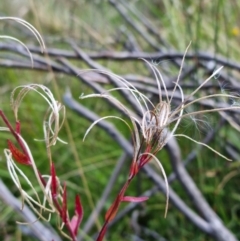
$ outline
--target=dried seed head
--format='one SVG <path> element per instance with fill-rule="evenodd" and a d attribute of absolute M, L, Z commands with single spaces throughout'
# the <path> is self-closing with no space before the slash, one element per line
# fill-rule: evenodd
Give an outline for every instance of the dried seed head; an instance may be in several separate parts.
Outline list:
<path fill-rule="evenodd" d="M 170 113 L 170 107 L 169 103 L 165 102 L 167 101 L 163 101 L 159 103 L 156 107 L 154 111 L 156 115 L 158 123 L 157 124 L 158 129 L 163 129 L 161 128 L 167 125 Z"/>
<path fill-rule="evenodd" d="M 154 145 L 158 150 L 162 148 L 165 144 L 165 141 L 168 133 L 167 129 L 167 125 L 170 123 L 169 118 L 171 113 L 170 110 L 170 104 L 165 101 L 162 101 L 157 105 L 153 111 L 147 111 L 143 117 L 142 124 L 143 135 L 145 139 L 146 143 L 151 144 L 152 148 Z"/>

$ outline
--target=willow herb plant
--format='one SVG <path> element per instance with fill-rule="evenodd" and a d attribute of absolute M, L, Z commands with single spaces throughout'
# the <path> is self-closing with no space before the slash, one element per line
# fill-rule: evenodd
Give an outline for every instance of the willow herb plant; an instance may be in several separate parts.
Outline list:
<path fill-rule="evenodd" d="M 67 186 L 57 176 L 53 159 L 51 155 L 51 147 L 61 140 L 58 136 L 60 130 L 63 124 L 65 116 L 65 108 L 60 102 L 56 101 L 50 90 L 45 86 L 38 84 L 30 84 L 16 87 L 12 93 L 10 101 L 16 121 L 15 128 L 0 108 L 0 116 L 6 126 L 0 127 L 0 131 L 4 131 L 9 133 L 13 140 L 7 140 L 7 144 L 8 148 L 4 149 L 9 173 L 14 183 L 20 192 L 23 206 L 25 201 L 40 218 L 48 222 L 52 214 L 57 214 L 58 218 L 58 226 L 61 233 L 70 240 L 76 241 L 78 229 L 83 217 L 83 210 L 79 195 L 76 195 L 74 213 L 71 217 L 68 211 L 67 198 Z M 97 241 L 103 240 L 109 223 L 114 219 L 122 202 L 141 202 L 146 201 L 149 197 L 134 197 L 125 195 L 127 189 L 134 178 L 139 172 L 141 168 L 152 160 L 156 161 L 164 177 L 166 184 L 167 196 L 165 214 L 166 218 L 168 206 L 168 187 L 167 178 L 163 167 L 156 155 L 172 137 L 184 137 L 198 144 L 203 145 L 227 160 L 230 160 L 206 144 L 197 141 L 186 135 L 177 133 L 180 122 L 183 118 L 200 114 L 211 112 L 218 112 L 231 109 L 239 109 L 240 106 L 234 105 L 222 108 L 209 109 L 185 114 L 184 111 L 188 106 L 205 99 L 220 97 L 237 98 L 236 96 L 225 94 L 214 94 L 202 97 L 192 100 L 192 98 L 211 78 L 219 73 L 222 67 L 219 68 L 196 89 L 189 95 L 185 97 L 179 82 L 181 72 L 184 61 L 183 58 L 179 74 L 171 95 L 169 95 L 165 84 L 161 74 L 158 70 L 156 66 L 143 59 L 152 70 L 157 83 L 159 94 L 159 99 L 156 105 L 145 95 L 136 89 L 131 83 L 119 76 L 109 72 L 97 70 L 94 70 L 106 74 L 118 80 L 123 87 L 111 89 L 101 94 L 93 94 L 79 97 L 82 99 L 97 97 L 105 98 L 117 104 L 122 111 L 130 118 L 131 124 L 122 118 L 115 116 L 108 116 L 101 118 L 93 123 L 86 132 L 84 139 L 92 128 L 101 120 L 109 118 L 114 118 L 122 120 L 129 128 L 131 132 L 134 145 L 134 151 L 127 179 L 114 201 L 106 213 L 104 224 L 97 237 Z M 18 118 L 18 112 L 20 104 L 30 90 L 41 96 L 47 103 L 49 107 L 43 119 L 44 141 L 46 145 L 46 150 L 49 162 L 49 174 L 41 174 L 37 166 L 38 161 L 34 159 L 30 149 L 27 143 L 21 133 L 20 122 Z M 109 93 L 118 90 L 129 91 L 135 99 L 142 111 L 141 120 L 121 102 Z M 32 182 L 24 173 L 21 169 L 21 165 L 26 165 L 32 168 L 43 195 L 42 201 Z M 0 18 L 0 20 L 14 20 L 31 30 L 44 49 L 44 43 L 42 37 L 34 27 L 25 21 L 17 18 L 7 17 L 9 18 Z M 178 88 L 181 95 L 181 104 L 172 110 L 172 99 Z M 24 179 L 31 189 L 33 194 L 31 196 L 23 189 L 21 183 Z M 12 37 L 8 36 L 2 36 L 2 38 L 10 38 L 20 43 L 27 49 L 26 45 Z M 46 219 L 46 213 L 50 215 Z M 28 51 L 32 60 L 31 52 Z"/>
<path fill-rule="evenodd" d="M 96 241 L 101 241 L 106 233 L 108 224 L 115 218 L 121 202 L 141 202 L 146 201 L 149 197 L 137 197 L 125 196 L 126 191 L 134 177 L 138 174 L 142 167 L 153 160 L 157 163 L 163 175 L 166 185 L 166 195 L 167 197 L 164 217 L 166 217 L 168 208 L 169 191 L 167 179 L 164 169 L 160 161 L 156 156 L 159 151 L 166 145 L 170 138 L 175 137 L 184 137 L 196 143 L 204 146 L 223 158 L 229 161 L 232 161 L 208 145 L 204 143 L 195 140 L 185 134 L 177 133 L 177 130 L 181 120 L 187 117 L 210 112 L 218 112 L 231 109 L 239 109 L 240 106 L 230 106 L 222 108 L 217 108 L 206 110 L 197 111 L 185 114 L 184 110 L 193 104 L 202 100 L 218 97 L 226 97 L 234 99 L 238 98 L 237 96 L 225 94 L 214 94 L 205 96 L 192 100 L 192 98 L 205 84 L 220 72 L 223 67 L 216 69 L 211 76 L 204 81 L 190 94 L 186 98 L 179 83 L 179 82 L 184 60 L 190 44 L 189 45 L 184 54 L 181 65 L 180 70 L 171 95 L 169 96 L 165 83 L 161 74 L 155 65 L 143 59 L 151 69 L 157 82 L 159 98 L 158 102 L 155 106 L 148 97 L 136 89 L 133 84 L 132 84 L 122 77 L 115 74 L 99 70 L 94 70 L 103 74 L 108 75 L 121 83 L 123 87 L 114 88 L 109 90 L 104 93 L 100 94 L 81 95 L 80 98 L 85 99 L 95 97 L 105 98 L 111 101 L 119 107 L 129 118 L 131 122 L 131 126 L 122 118 L 115 116 L 108 116 L 101 118 L 93 123 L 86 132 L 84 139 L 92 128 L 100 121 L 104 119 L 111 118 L 119 119 L 125 123 L 131 131 L 133 144 L 134 148 L 132 160 L 127 179 L 125 183 L 105 215 L 105 221 Z M 111 92 L 120 90 L 129 91 L 139 105 L 142 112 L 141 119 L 137 118 L 130 110 L 117 99 L 110 94 Z M 177 88 L 181 95 L 181 103 L 179 106 L 172 110 L 171 103 Z M 162 88 L 164 92 L 164 96 L 162 92 Z"/>
<path fill-rule="evenodd" d="M 83 211 L 78 194 L 75 199 L 75 213 L 71 219 L 67 209 L 67 190 L 65 182 L 62 184 L 56 174 L 54 163 L 51 156 L 51 146 L 55 145 L 57 141 L 64 142 L 58 138 L 58 133 L 62 126 L 65 115 L 65 109 L 63 105 L 54 99 L 54 97 L 49 89 L 43 85 L 35 84 L 31 84 L 29 85 L 23 85 L 18 87 L 12 92 L 11 103 L 16 121 L 16 127 L 14 128 L 4 114 L 2 110 L 0 110 L 0 115 L 7 127 L 0 127 L 0 130 L 9 132 L 15 140 L 19 146 L 18 148 L 11 140 L 7 140 L 8 148 L 4 150 L 7 161 L 7 165 L 9 173 L 14 183 L 19 190 L 22 198 L 22 203 L 26 202 L 40 218 L 48 222 L 52 213 L 58 213 L 58 227 L 62 234 L 70 240 L 76 240 L 77 231 L 83 216 Z M 43 122 L 44 138 L 43 140 L 46 145 L 46 150 L 49 162 L 49 166 L 50 174 L 41 174 L 34 159 L 30 149 L 21 134 L 20 129 L 20 122 L 18 119 L 18 109 L 23 99 L 29 91 L 33 91 L 41 95 L 45 99 L 49 106 Z M 32 182 L 16 164 L 16 162 L 22 165 L 27 165 L 31 167 L 34 173 L 39 186 L 43 194 L 43 201 L 39 196 L 38 192 Z M 24 180 L 29 186 L 33 194 L 31 197 L 26 191 L 23 190 L 20 180 Z M 64 225 L 68 231 L 69 235 L 62 231 Z M 46 218 L 44 214 L 48 213 L 50 217 Z M 61 111 L 63 118 L 60 122 Z M 15 93 L 17 93 L 16 99 L 15 97 Z"/>
<path fill-rule="evenodd" d="M 63 124 L 65 117 L 65 108 L 60 102 L 56 101 L 51 91 L 45 86 L 38 84 L 30 84 L 16 87 L 12 92 L 10 100 L 16 122 L 15 127 L 11 124 L 4 112 L 0 109 L 0 116 L 5 124 L 5 126 L 0 127 L 0 131 L 4 131 L 10 133 L 10 134 L 17 144 L 17 147 L 10 138 L 7 141 L 8 148 L 4 149 L 4 153 L 6 157 L 8 171 L 15 185 L 20 192 L 22 201 L 22 208 L 24 208 L 25 201 L 40 218 L 49 223 L 52 214 L 57 214 L 58 220 L 58 227 L 63 236 L 72 241 L 76 241 L 77 234 L 83 215 L 83 211 L 79 195 L 76 195 L 75 200 L 75 208 L 74 213 L 71 217 L 68 211 L 67 192 L 67 188 L 66 183 L 62 183 L 57 176 L 51 154 L 51 147 L 59 141 L 64 142 L 57 136 Z M 40 141 L 44 141 L 46 145 L 46 150 L 49 163 L 49 174 L 41 174 L 38 168 L 37 163 L 34 159 L 30 149 L 27 143 L 24 139 L 21 133 L 21 128 L 20 121 L 18 118 L 18 113 L 21 102 L 30 90 L 41 96 L 47 103 L 49 107 L 43 119 L 43 126 L 44 138 Z M 21 19 L 13 17 L 2 17 L 0 20 L 13 20 L 28 28 L 35 36 L 44 50 L 45 46 L 42 37 L 36 29 L 29 23 Z M 32 168 L 41 191 L 43 195 L 43 200 L 42 200 L 31 180 L 28 178 L 17 164 L 30 166 Z M 1 36 L 1 38 L 13 40 L 21 44 L 28 51 L 33 67 L 33 59 L 31 54 L 26 45 L 19 40 L 10 36 Z M 28 184 L 33 194 L 31 196 L 23 189 L 21 184 L 23 180 Z M 63 231 L 64 227 L 67 232 Z M 46 218 L 46 214 L 48 214 L 48 218 Z"/>

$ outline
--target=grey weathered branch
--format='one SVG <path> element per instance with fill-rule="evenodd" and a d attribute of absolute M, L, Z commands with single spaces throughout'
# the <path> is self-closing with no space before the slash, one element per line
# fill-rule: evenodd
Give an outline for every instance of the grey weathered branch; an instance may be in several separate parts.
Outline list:
<path fill-rule="evenodd" d="M 166 146 L 169 151 L 169 154 L 172 165 L 177 176 L 182 185 L 185 189 L 194 204 L 203 217 L 208 222 L 210 230 L 211 235 L 217 240 L 222 241 L 237 241 L 236 237 L 225 227 L 221 220 L 217 215 L 211 208 L 204 198 L 203 196 L 184 167 L 181 159 L 181 155 L 179 147 L 175 139 L 171 137 L 171 139 Z"/>
<path fill-rule="evenodd" d="M 23 219 L 25 223 L 28 223 L 27 227 L 31 230 L 31 234 L 39 240 L 42 241 L 49 241 L 53 240 L 56 241 L 60 241 L 62 240 L 49 224 L 46 226 L 41 223 L 35 215 L 27 206 L 28 205 L 24 205 L 24 207 L 22 210 L 22 203 L 15 197 L 13 195 L 1 180 L 0 181 L 0 198 L 4 201 L 6 205 L 10 206 L 13 210 L 15 212 Z"/>
<path fill-rule="evenodd" d="M 96 60 L 102 60 L 106 59 L 114 61 L 135 61 L 143 58 L 147 60 L 152 61 L 160 62 L 166 60 L 182 60 L 184 53 L 169 49 L 167 52 L 161 53 L 163 52 L 140 52 L 142 51 L 134 52 L 120 52 L 112 51 L 90 52 L 86 53 L 91 59 Z M 231 69 L 235 70 L 240 71 L 240 64 L 236 61 L 234 61 L 224 57 L 211 54 L 204 52 L 199 51 L 198 53 L 192 53 L 190 52 L 186 54 L 186 60 L 191 60 L 196 62 L 203 61 L 211 62 L 214 64 L 218 64 Z M 57 58 L 64 57 L 68 59 L 81 59 L 81 56 L 74 51 L 69 50 L 65 50 L 53 48 L 50 48 L 45 51 L 50 57 Z M 0 43 L 0 50 L 9 51 L 22 55 L 27 56 L 27 52 L 22 46 L 4 43 Z M 42 55 L 40 48 L 33 46 L 28 46 L 29 50 L 33 53 L 38 55 Z"/>

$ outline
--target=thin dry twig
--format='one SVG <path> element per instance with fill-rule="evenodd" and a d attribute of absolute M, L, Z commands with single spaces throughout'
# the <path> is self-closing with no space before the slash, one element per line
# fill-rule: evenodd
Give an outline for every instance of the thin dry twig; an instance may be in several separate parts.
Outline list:
<path fill-rule="evenodd" d="M 60 241 L 62 240 L 49 224 L 47 226 L 43 225 L 28 207 L 27 205 L 24 205 L 24 208 L 22 210 L 22 205 L 21 201 L 20 201 L 12 195 L 12 194 L 2 181 L 0 179 L 0 198 L 9 206 L 22 217 L 25 222 L 29 223 L 28 227 L 31 231 L 31 233 L 41 241 L 50 241 L 48 240 Z"/>

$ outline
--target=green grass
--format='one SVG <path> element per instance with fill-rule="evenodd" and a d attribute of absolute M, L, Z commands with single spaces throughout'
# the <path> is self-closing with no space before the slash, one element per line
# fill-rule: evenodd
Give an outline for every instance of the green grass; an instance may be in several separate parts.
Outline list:
<path fill-rule="evenodd" d="M 157 28 L 161 36 L 170 46 L 178 51 L 184 51 L 189 42 L 192 41 L 191 50 L 209 51 L 239 61 L 239 43 L 240 33 L 237 32 L 240 20 L 238 15 L 240 7 L 238 1 L 204 1 L 200 4 L 192 1 L 154 1 L 150 4 L 146 1 L 129 1 L 132 5 L 139 9 Z M 85 50 L 98 49 L 115 49 L 122 50 L 122 45 L 114 43 L 118 29 L 126 23 L 113 8 L 105 1 L 45 1 L 23 0 L 12 4 L 5 0 L 1 7 L 1 14 L 8 16 L 17 16 L 25 19 L 35 26 L 45 38 L 48 46 L 67 48 L 66 42 L 58 41 L 59 37 L 66 39 L 70 37 L 77 40 L 81 46 L 86 46 Z M 106 185 L 117 160 L 121 154 L 121 149 L 106 133 L 98 128 L 92 130 L 86 140 L 82 142 L 85 131 L 91 123 L 67 109 L 67 121 L 70 131 L 64 126 L 60 136 L 69 145 L 58 144 L 51 150 L 59 177 L 68 184 L 69 192 L 69 202 L 76 193 L 80 193 L 85 212 L 83 222 L 85 222 L 92 209 L 89 199 L 96 203 Z M 239 174 L 231 178 L 217 194 L 216 190 L 229 172 L 239 170 L 239 165 L 227 163 L 209 151 L 203 148 L 198 154 L 196 159 L 188 166 L 188 170 L 207 200 L 228 227 L 240 238 L 239 224 L 240 206 Z M 93 92 L 74 77 L 28 70 L 1 69 L 0 82 L 0 105 L 10 120 L 15 121 L 9 105 L 10 92 L 18 85 L 32 82 L 46 84 L 60 100 L 67 87 L 71 89 L 73 96 L 77 99 L 82 93 L 86 94 Z M 138 209 L 145 211 L 139 222 L 144 226 L 158 232 L 168 240 L 175 241 L 182 240 L 200 241 L 212 239 L 201 232 L 171 205 L 167 217 L 163 219 L 165 199 L 162 193 L 158 193 Z M 31 148 L 37 164 L 42 173 L 50 173 L 44 143 L 32 141 L 43 136 L 41 118 L 44 114 L 46 104 L 34 95 L 29 95 L 23 103 L 20 109 L 20 118 L 22 125 L 22 131 Z M 22 237 L 18 230 L 15 221 L 20 220 L 7 206 L 1 203 L 0 227 L 5 226 L 0 235 L 8 240 L 33 240 L 32 238 Z M 133 232 L 130 227 L 130 214 L 109 230 L 108 240 L 131 240 L 130 236 Z M 131 73 L 142 74 L 147 72 L 142 64 L 117 63 L 109 61 L 101 61 L 103 65 L 117 73 Z M 0 34 L 10 34 L 27 43 L 35 43 L 34 38 L 25 30 L 14 24 L 0 22 Z M 226 139 L 238 145 L 239 134 L 228 129 L 221 130 L 220 134 L 211 145 L 220 151 Z M 118 113 L 113 110 L 103 101 L 89 100 L 81 102 L 101 116 Z M 15 195 L 19 195 L 7 172 L 4 154 L 0 151 L 0 176 Z M 118 179 L 102 214 L 98 221 L 102 225 L 104 214 L 119 190 L 125 178 L 129 162 Z M 196 145 L 184 140 L 178 139 L 184 158 Z M 171 187 L 191 206 L 191 202 L 179 183 L 175 181 Z M 143 174 L 139 184 L 142 191 L 151 188 L 152 184 Z M 164 151 L 159 155 L 168 174 L 172 170 Z M 140 43 L 143 50 L 149 50 L 148 46 L 131 27 L 127 27 Z M 113 121 L 126 137 L 130 137 L 127 128 L 117 121 Z M 0 133 L 0 150 L 6 148 L 6 133 Z M 135 181 L 128 190 L 128 194 L 135 195 L 139 194 L 136 190 L 139 186 Z M 91 196 L 87 196 L 80 170 L 84 173 Z M 35 177 L 29 168 L 24 168 L 28 178 Z M 177 73 L 177 69 L 170 69 L 169 74 Z M 182 124 L 182 130 L 187 133 L 188 129 Z M 203 79 L 202 73 L 198 72 L 198 79 Z M 73 213 L 73 201 L 69 207 Z M 213 123 L 217 121 L 213 116 Z M 149 241 L 149 236 L 144 238 Z"/>

